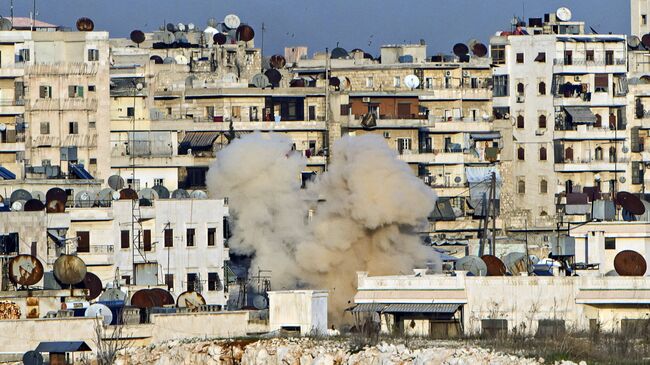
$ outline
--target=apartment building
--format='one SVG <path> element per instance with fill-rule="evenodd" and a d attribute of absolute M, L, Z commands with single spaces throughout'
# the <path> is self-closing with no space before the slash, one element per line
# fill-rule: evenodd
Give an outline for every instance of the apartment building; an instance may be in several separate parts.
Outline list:
<path fill-rule="evenodd" d="M 639 38 L 640 39 L 646 34 L 650 33 L 650 26 L 649 22 L 650 10 L 650 2 L 647 0 L 630 0 L 630 20 L 631 30 L 630 34 Z"/>
<path fill-rule="evenodd" d="M 503 163 L 501 167 L 506 183 L 505 190 L 510 198 L 503 206 L 505 225 L 510 230 L 531 229 L 540 232 L 539 242 L 548 241 L 548 231 L 556 229 L 557 221 L 582 220 L 587 212 L 569 206 L 574 205 L 586 206 L 583 193 L 589 195 L 588 199 L 611 198 L 615 192 L 629 189 L 628 170 L 629 153 L 627 119 L 627 45 L 625 35 L 611 35 L 585 34 L 583 22 L 558 19 L 555 14 L 548 14 L 541 18 L 530 18 L 528 24 L 521 22 L 510 31 L 501 32 L 490 40 L 491 55 L 495 66 L 493 96 L 494 116 L 512 127 L 512 140 L 505 143 L 511 161 Z M 581 194 L 576 202 L 574 194 Z"/>

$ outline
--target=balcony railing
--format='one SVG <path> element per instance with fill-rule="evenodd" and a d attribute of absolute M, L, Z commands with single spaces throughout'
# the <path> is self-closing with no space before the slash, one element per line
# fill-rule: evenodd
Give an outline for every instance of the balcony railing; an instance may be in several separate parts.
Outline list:
<path fill-rule="evenodd" d="M 600 57 L 592 60 L 588 60 L 585 58 L 573 58 L 570 60 L 563 58 L 556 58 L 554 61 L 554 65 L 563 66 L 603 66 L 626 65 L 626 58 L 617 58 L 608 60 L 604 57 Z"/>
<path fill-rule="evenodd" d="M 13 99 L 0 99 L 0 106 L 23 106 L 26 104 L 25 103 L 24 99 L 17 99 L 19 100 Z"/>

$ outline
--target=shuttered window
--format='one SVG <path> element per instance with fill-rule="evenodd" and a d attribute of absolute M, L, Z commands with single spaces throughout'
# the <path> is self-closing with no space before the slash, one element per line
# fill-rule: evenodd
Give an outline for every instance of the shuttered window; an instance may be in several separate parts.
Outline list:
<path fill-rule="evenodd" d="M 541 147 L 539 151 L 539 157 L 540 161 L 546 161 L 547 159 L 547 149 L 545 147 Z"/>
<path fill-rule="evenodd" d="M 598 92 L 607 92 L 608 88 L 608 74 L 596 74 L 595 77 L 595 91 Z"/>
<path fill-rule="evenodd" d="M 207 245 L 210 246 L 215 246 L 216 242 L 215 240 L 216 238 L 216 228 L 208 228 L 207 235 L 208 240 L 207 241 Z"/>
<path fill-rule="evenodd" d="M 130 235 L 128 230 L 122 230 L 120 236 L 120 247 L 123 249 L 129 248 Z"/>
<path fill-rule="evenodd" d="M 50 126 L 49 122 L 41 122 L 40 125 L 40 134 L 45 135 L 51 134 L 50 133 Z"/>
<path fill-rule="evenodd" d="M 644 173 L 643 166 L 642 162 L 638 161 L 633 161 L 632 164 L 632 184 L 638 185 L 643 183 L 644 177 Z"/>
<path fill-rule="evenodd" d="M 173 247 L 173 229 L 165 229 L 164 232 L 164 246 L 167 247 Z"/>
<path fill-rule="evenodd" d="M 524 117 L 523 115 L 519 115 L 517 118 L 517 128 L 522 129 L 525 127 L 525 122 Z"/>
<path fill-rule="evenodd" d="M 538 121 L 538 125 L 540 129 L 546 129 L 547 127 L 547 119 L 545 115 L 540 115 Z"/>
<path fill-rule="evenodd" d="M 523 161 L 525 160 L 525 151 L 523 147 L 519 147 L 517 151 L 517 154 L 518 160 Z"/>
<path fill-rule="evenodd" d="M 152 247 L 151 234 L 151 230 L 144 230 L 143 235 L 143 248 L 145 252 L 151 251 Z"/>
<path fill-rule="evenodd" d="M 78 231 L 77 234 L 77 252 L 86 252 L 84 253 L 90 252 L 90 245 L 89 232 L 87 231 Z"/>

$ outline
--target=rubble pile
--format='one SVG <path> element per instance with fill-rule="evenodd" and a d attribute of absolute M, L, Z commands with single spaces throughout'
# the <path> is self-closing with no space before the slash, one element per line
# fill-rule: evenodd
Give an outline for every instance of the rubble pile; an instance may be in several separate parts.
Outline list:
<path fill-rule="evenodd" d="M 531 359 L 495 352 L 481 348 L 465 346 L 456 346 L 441 344 L 434 346 L 412 349 L 403 344 L 396 345 L 383 343 L 376 346 L 352 349 L 348 342 L 338 341 L 288 338 L 290 339 L 272 339 L 253 342 L 235 341 L 201 341 L 197 342 L 171 341 L 142 348 L 129 349 L 118 358 L 115 365 L 142 365 L 146 364 L 165 365 L 183 365 L 198 364 L 215 365 L 219 364 L 266 365 L 325 365 L 346 364 L 350 365 L 379 364 L 423 365 L 430 364 L 464 365 L 485 364 L 503 365 L 526 364 L 544 364 L 544 359 Z M 561 362 L 562 365 L 576 365 L 572 362 Z"/>
<path fill-rule="evenodd" d="M 19 307 L 16 303 L 8 301 L 0 301 L 0 320 L 5 320 L 20 319 L 21 311 Z"/>

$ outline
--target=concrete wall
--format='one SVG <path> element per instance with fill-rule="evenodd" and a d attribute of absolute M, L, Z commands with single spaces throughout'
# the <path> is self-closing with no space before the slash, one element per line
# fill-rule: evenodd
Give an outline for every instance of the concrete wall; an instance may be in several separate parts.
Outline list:
<path fill-rule="evenodd" d="M 176 314 L 157 314 L 151 316 L 152 331 L 151 334 L 151 342 L 159 342 L 173 339 L 199 337 L 213 337 L 224 338 L 241 337 L 247 335 L 248 316 L 248 312 L 242 311 L 225 312 L 225 311 L 216 313 L 198 313 Z"/>
<path fill-rule="evenodd" d="M 35 349 L 40 342 L 49 341 L 84 341 L 92 348 L 96 347 L 93 341 L 95 337 L 94 327 L 95 323 L 95 319 L 90 318 L 76 317 L 78 318 L 55 319 L 15 320 L 6 320 L 0 321 L 0 337 L 2 341 L 1 351 L 21 353 Z"/>
<path fill-rule="evenodd" d="M 326 333 L 327 327 L 327 299 L 328 295 L 326 291 L 300 290 L 294 290 L 292 291 L 275 291 L 269 292 L 269 330 L 274 331 L 288 327 L 300 327 L 301 335 L 307 335 L 314 332 L 322 333 Z"/>

